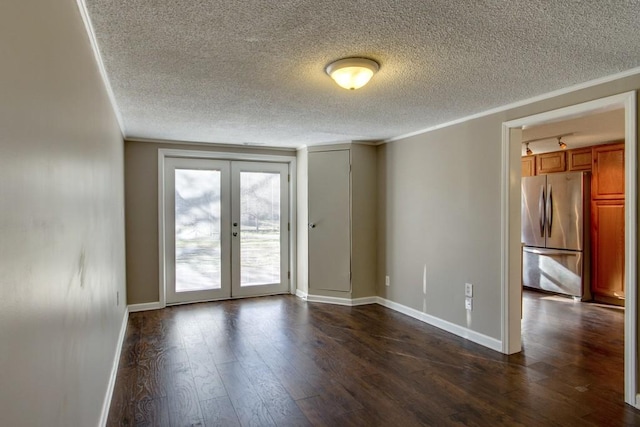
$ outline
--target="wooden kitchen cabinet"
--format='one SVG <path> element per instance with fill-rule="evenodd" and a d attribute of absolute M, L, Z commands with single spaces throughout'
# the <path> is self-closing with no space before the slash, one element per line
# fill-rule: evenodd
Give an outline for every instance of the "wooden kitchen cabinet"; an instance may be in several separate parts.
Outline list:
<path fill-rule="evenodd" d="M 592 202 L 592 270 L 591 289 L 596 300 L 599 296 L 605 298 L 604 302 L 613 302 L 617 300 L 621 302 L 625 294 L 624 286 L 625 282 L 624 266 L 625 250 L 624 244 L 625 234 L 624 228 L 625 224 L 625 204 L 624 200 L 598 200 Z"/>
<path fill-rule="evenodd" d="M 619 144 L 613 144 L 595 147 L 593 149 L 592 178 L 592 199 L 597 200 L 616 199 L 620 199 L 624 198 L 625 185 L 624 172 L 624 143 Z"/>
<path fill-rule="evenodd" d="M 569 150 L 567 153 L 568 163 L 567 171 L 590 171 L 592 168 L 592 150 L 591 146 L 586 148 Z"/>
<path fill-rule="evenodd" d="M 566 153 L 563 151 L 559 151 L 557 152 L 553 152 L 540 154 L 536 155 L 536 175 L 543 174 L 562 172 L 566 171 Z"/>
<path fill-rule="evenodd" d="M 527 157 L 522 157 L 521 162 L 522 160 L 522 177 L 534 176 L 536 175 L 535 170 L 535 156 L 525 156 Z"/>

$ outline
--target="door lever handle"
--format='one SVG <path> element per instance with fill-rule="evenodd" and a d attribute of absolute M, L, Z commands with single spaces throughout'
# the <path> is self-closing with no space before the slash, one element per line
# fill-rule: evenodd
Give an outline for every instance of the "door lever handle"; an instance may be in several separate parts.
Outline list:
<path fill-rule="evenodd" d="M 238 234 L 238 232 L 233 232 L 232 234 L 235 238 Z"/>
<path fill-rule="evenodd" d="M 309 223 L 309 225 L 308 225 L 310 229 L 316 228 L 316 224 L 314 223 Z"/>

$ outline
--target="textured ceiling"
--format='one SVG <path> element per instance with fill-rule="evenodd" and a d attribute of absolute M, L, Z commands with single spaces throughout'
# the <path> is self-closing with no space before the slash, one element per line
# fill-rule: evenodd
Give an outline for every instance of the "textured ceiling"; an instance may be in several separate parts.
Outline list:
<path fill-rule="evenodd" d="M 128 138 L 141 138 L 241 144 L 250 143 L 289 147 L 350 140 L 385 140 L 537 95 L 640 66 L 639 1 L 566 1 L 518 0 L 507 1 L 391 0 L 297 0 L 265 1 L 85 0 L 98 44 Z M 340 89 L 323 71 L 328 62 L 348 56 L 363 56 L 378 60 L 382 67 L 369 84 L 356 92 Z"/>

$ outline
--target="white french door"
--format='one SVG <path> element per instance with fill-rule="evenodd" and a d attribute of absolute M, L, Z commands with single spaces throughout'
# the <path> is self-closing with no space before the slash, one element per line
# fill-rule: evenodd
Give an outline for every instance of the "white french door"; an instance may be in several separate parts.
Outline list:
<path fill-rule="evenodd" d="M 287 292 L 289 280 L 288 237 L 288 165 L 282 163 L 248 162 L 170 157 L 165 159 L 164 184 L 166 299 L 169 304 L 272 294 Z"/>

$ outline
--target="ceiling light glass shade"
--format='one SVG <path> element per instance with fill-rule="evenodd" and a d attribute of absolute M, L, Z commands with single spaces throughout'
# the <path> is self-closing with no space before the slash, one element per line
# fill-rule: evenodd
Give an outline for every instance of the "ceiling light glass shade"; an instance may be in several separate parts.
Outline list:
<path fill-rule="evenodd" d="M 334 62 L 328 65 L 326 69 L 327 74 L 340 86 L 349 90 L 355 90 L 367 84 L 371 78 L 379 69 L 379 64 L 372 60 L 364 58 L 346 58 Z"/>

